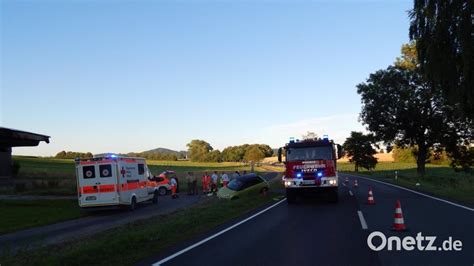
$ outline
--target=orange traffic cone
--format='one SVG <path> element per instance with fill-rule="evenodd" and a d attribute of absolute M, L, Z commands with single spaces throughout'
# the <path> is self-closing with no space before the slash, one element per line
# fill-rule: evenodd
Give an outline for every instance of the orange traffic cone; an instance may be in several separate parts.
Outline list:
<path fill-rule="evenodd" d="M 374 205 L 375 203 L 374 197 L 373 194 L 371 187 L 369 187 L 368 196 L 367 204 L 370 205 Z"/>
<path fill-rule="evenodd" d="M 356 178 L 354 181 L 353 187 L 355 188 L 358 188 L 358 182 Z"/>
<path fill-rule="evenodd" d="M 391 229 L 394 231 L 405 231 L 406 229 L 406 227 L 404 223 L 403 213 L 402 212 L 400 200 L 397 200 L 396 202 L 396 206 L 394 216 L 394 222 Z"/>

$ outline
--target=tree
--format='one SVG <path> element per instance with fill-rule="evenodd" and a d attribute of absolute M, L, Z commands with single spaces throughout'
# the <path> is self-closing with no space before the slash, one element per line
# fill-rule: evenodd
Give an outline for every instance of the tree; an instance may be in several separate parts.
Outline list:
<path fill-rule="evenodd" d="M 225 148 L 222 152 L 222 160 L 225 161 L 240 161 L 244 160 L 245 155 L 248 150 L 252 148 L 258 148 L 264 155 L 264 157 L 269 157 L 273 155 L 273 150 L 269 145 L 263 144 L 253 144 L 251 145 L 247 144 L 243 144 L 245 145 L 235 146 L 230 146 Z"/>
<path fill-rule="evenodd" d="M 207 154 L 205 158 L 205 161 L 208 162 L 220 162 L 222 161 L 221 156 L 221 152 L 218 150 L 213 150 Z"/>
<path fill-rule="evenodd" d="M 362 98 L 363 105 L 360 118 L 370 131 L 374 133 L 376 138 L 388 144 L 394 143 L 401 147 L 418 145 L 417 158 L 417 172 L 420 176 L 424 175 L 426 161 L 429 155 L 429 150 L 444 137 L 444 133 L 449 131 L 450 122 L 444 111 L 444 100 L 442 95 L 436 91 L 431 90 L 430 86 L 423 79 L 419 72 L 399 67 L 390 66 L 386 69 L 371 74 L 367 82 L 357 85 L 358 91 Z"/>
<path fill-rule="evenodd" d="M 420 63 L 421 70 L 427 81 L 433 85 L 433 89 L 440 90 L 447 99 L 450 105 L 459 111 L 463 117 L 474 120 L 474 40 L 472 30 L 472 12 L 474 5 L 472 0 L 414 0 L 414 6 L 410 13 L 410 27 L 409 34 L 411 40 L 416 41 L 417 56 Z"/>
<path fill-rule="evenodd" d="M 373 156 L 377 153 L 373 146 L 375 142 L 374 136 L 370 134 L 365 135 L 361 132 L 356 132 L 352 131 L 350 137 L 344 142 L 343 147 L 348 157 L 350 162 L 355 164 L 355 171 L 358 172 L 360 166 L 361 167 L 369 170 L 374 168 L 377 163 L 377 159 Z"/>
<path fill-rule="evenodd" d="M 203 140 L 198 140 L 196 139 L 187 144 L 188 149 L 189 159 L 192 161 L 196 161 L 200 162 L 205 161 L 207 156 L 209 152 L 213 150 L 212 146 L 210 144 Z"/>
<path fill-rule="evenodd" d="M 318 135 L 314 132 L 307 131 L 307 133 L 302 135 L 302 139 L 305 140 L 314 140 L 318 139 Z"/>
<path fill-rule="evenodd" d="M 258 146 L 253 146 L 246 151 L 244 158 L 247 162 L 253 161 L 254 162 L 258 162 L 265 158 L 265 155 L 262 151 Z"/>

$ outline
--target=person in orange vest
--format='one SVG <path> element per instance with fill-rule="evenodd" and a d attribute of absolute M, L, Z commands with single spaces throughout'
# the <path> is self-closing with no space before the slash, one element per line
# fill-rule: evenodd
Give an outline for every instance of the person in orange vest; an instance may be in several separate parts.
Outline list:
<path fill-rule="evenodd" d="M 177 182 L 175 178 L 176 177 L 172 177 L 170 181 L 172 195 L 171 193 L 172 200 L 173 199 L 179 198 L 178 197 L 177 193 L 176 195 L 177 186 Z"/>
<path fill-rule="evenodd" d="M 210 177 L 207 173 L 206 171 L 202 177 L 202 186 L 203 194 L 205 194 L 209 192 L 209 185 Z"/>

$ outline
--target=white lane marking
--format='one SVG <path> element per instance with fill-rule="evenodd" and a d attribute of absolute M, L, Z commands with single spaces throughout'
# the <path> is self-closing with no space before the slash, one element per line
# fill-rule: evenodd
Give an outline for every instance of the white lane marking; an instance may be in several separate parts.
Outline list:
<path fill-rule="evenodd" d="M 280 204 L 286 200 L 286 198 L 285 198 L 280 201 L 255 214 L 219 232 L 200 241 L 194 244 L 163 259 L 159 261 L 152 264 L 154 266 L 158 266 L 194 248 L 199 246 L 212 239 L 218 236 L 223 234 L 228 231 L 246 222 L 267 211 L 275 207 Z"/>
<path fill-rule="evenodd" d="M 406 188 L 396 185 L 381 181 L 376 180 L 374 179 L 363 177 L 358 175 L 346 174 L 347 175 L 356 177 L 372 181 L 383 184 L 401 189 L 407 191 L 420 195 L 436 200 L 455 206 L 461 208 L 471 211 L 474 211 L 474 208 L 472 208 L 462 205 L 446 200 L 428 195 L 423 193 Z"/>
<path fill-rule="evenodd" d="M 361 225 L 361 226 L 363 230 L 367 230 L 368 228 L 368 227 L 362 212 L 359 210 L 357 211 L 358 215 Z"/>
<path fill-rule="evenodd" d="M 351 196 L 353 196 L 353 194 L 351 190 L 349 190 L 350 197 Z"/>

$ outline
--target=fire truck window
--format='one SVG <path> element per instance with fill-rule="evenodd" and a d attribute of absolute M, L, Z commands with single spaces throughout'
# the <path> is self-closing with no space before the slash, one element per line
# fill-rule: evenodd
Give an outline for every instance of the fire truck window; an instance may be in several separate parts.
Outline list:
<path fill-rule="evenodd" d="M 165 181 L 164 180 L 164 178 L 162 177 L 156 177 L 156 181 L 159 182 Z"/>
<path fill-rule="evenodd" d="M 140 175 L 144 175 L 145 171 L 144 168 L 144 164 L 138 164 L 138 174 Z"/>
<path fill-rule="evenodd" d="M 112 172 L 111 165 L 101 165 L 99 166 L 100 176 L 101 178 L 110 177 L 112 176 Z"/>
<path fill-rule="evenodd" d="M 91 179 L 95 178 L 95 166 L 84 166 L 83 169 L 83 178 L 86 179 Z"/>

